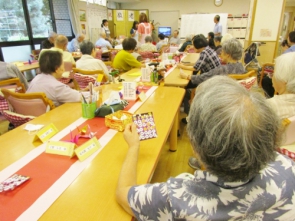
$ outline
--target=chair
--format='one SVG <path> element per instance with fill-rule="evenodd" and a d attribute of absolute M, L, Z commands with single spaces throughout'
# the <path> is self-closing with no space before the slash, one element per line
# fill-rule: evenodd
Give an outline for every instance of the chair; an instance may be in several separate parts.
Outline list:
<path fill-rule="evenodd" d="M 283 120 L 283 125 L 285 128 L 285 130 L 282 139 L 282 146 L 277 149 L 277 151 L 283 154 L 288 156 L 290 158 L 295 161 L 295 135 L 294 137 L 295 131 L 295 116 Z"/>
<path fill-rule="evenodd" d="M 252 70 L 250 71 L 245 74 L 229 74 L 228 76 L 232 78 L 237 80 L 241 80 L 249 78 L 255 76 L 255 72 L 257 71 L 254 70 Z"/>
<path fill-rule="evenodd" d="M 14 91 L 14 92 L 25 93 L 25 85 L 20 82 L 19 78 L 11 78 L 13 79 L 4 80 L 0 81 L 0 114 L 3 114 L 3 111 L 8 110 L 9 110 L 9 105 L 7 101 L 1 91 L 5 88 L 6 89 Z"/>
<path fill-rule="evenodd" d="M 74 78 L 78 84 L 79 90 L 84 89 L 88 86 L 91 81 L 94 85 L 95 82 L 104 82 L 106 81 L 104 73 L 102 70 L 84 70 L 76 68 L 73 68 L 74 74 Z M 100 80 L 97 80 L 98 79 Z"/>
<path fill-rule="evenodd" d="M 259 85 L 260 89 L 262 86 L 262 80 L 265 74 L 268 74 L 272 75 L 274 70 L 274 63 L 267 63 L 263 64 L 260 74 L 259 83 Z"/>
<path fill-rule="evenodd" d="M 248 90 L 250 90 L 255 83 L 257 78 L 256 77 L 255 75 L 256 71 L 254 70 L 252 70 L 250 71 L 245 74 L 229 74 L 228 76 L 234 79 L 238 80 L 238 83 L 245 87 Z"/>
<path fill-rule="evenodd" d="M 12 124 L 16 127 L 25 123 L 29 121 L 38 116 L 42 115 L 50 110 L 55 108 L 55 106 L 51 100 L 47 98 L 44 93 L 26 93 L 28 94 L 20 93 L 16 93 L 10 90 L 6 89 L 1 89 L 2 93 L 9 104 L 9 110 L 3 111 L 4 117 Z"/>

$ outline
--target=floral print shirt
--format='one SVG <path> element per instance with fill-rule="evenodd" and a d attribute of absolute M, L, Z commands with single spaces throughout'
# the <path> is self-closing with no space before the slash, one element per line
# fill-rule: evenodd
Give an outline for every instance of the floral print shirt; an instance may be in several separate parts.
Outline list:
<path fill-rule="evenodd" d="M 205 171 L 196 170 L 194 175 L 194 179 L 190 180 L 189 179 L 171 178 L 165 183 L 147 184 L 146 185 L 134 186 L 129 190 L 128 197 L 129 204 L 136 218 L 143 221 L 171 221 L 176 220 L 180 221 L 203 220 L 285 220 L 295 220 L 295 163 L 285 156 L 278 154 L 275 161 L 269 164 L 250 180 L 242 182 L 225 182 L 221 179 Z"/>

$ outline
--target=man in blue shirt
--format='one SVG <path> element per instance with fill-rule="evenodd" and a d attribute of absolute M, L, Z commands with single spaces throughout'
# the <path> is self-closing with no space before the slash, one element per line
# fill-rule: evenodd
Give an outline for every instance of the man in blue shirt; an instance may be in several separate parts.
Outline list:
<path fill-rule="evenodd" d="M 293 31 L 289 33 L 287 41 L 288 41 L 288 45 L 291 47 L 289 48 L 283 52 L 283 54 L 291 52 L 295 52 L 295 31 Z"/>
<path fill-rule="evenodd" d="M 220 21 L 220 16 L 218 15 L 217 14 L 214 18 L 214 22 L 215 24 L 213 32 L 214 32 L 214 36 L 222 36 L 222 26 L 219 21 Z"/>

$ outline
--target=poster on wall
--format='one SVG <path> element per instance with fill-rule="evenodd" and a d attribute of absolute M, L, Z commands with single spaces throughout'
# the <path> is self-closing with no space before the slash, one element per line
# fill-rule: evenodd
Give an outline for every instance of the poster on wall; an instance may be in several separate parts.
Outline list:
<path fill-rule="evenodd" d="M 84 10 L 79 10 L 79 20 L 82 22 L 86 22 L 86 11 Z"/>
<path fill-rule="evenodd" d="M 146 10 L 140 10 L 139 13 L 139 15 L 142 13 L 148 14 L 146 12 Z"/>
<path fill-rule="evenodd" d="M 84 33 L 85 37 L 87 35 L 86 28 L 86 23 L 81 23 L 81 31 L 83 35 Z"/>
<path fill-rule="evenodd" d="M 110 21 L 112 21 L 112 19 L 113 15 L 112 10 L 108 10 L 107 14 L 109 22 Z"/>
<path fill-rule="evenodd" d="M 116 13 L 117 17 L 117 21 L 124 21 L 124 15 L 123 17 L 124 13 L 123 10 L 117 10 Z"/>
<path fill-rule="evenodd" d="M 128 11 L 128 21 L 134 21 L 134 11 Z"/>

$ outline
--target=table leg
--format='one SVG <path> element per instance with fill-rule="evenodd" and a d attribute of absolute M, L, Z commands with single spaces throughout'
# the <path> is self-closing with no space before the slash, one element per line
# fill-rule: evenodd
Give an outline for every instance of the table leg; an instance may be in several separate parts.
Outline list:
<path fill-rule="evenodd" d="M 175 152 L 177 149 L 177 141 L 178 125 L 179 125 L 178 118 L 179 113 L 177 112 L 175 116 L 174 120 L 170 133 L 170 139 L 169 137 L 170 143 L 170 149 L 168 149 L 172 152 Z"/>

